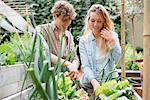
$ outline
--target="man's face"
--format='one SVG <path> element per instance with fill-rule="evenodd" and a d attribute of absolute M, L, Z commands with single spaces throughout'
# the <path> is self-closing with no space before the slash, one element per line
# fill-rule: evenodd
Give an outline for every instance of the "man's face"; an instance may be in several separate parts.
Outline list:
<path fill-rule="evenodd" d="M 56 17 L 54 20 L 56 24 L 59 29 L 64 31 L 67 30 L 68 26 L 71 24 L 72 20 L 70 17 L 70 16 L 65 17 L 59 16 L 60 17 Z"/>

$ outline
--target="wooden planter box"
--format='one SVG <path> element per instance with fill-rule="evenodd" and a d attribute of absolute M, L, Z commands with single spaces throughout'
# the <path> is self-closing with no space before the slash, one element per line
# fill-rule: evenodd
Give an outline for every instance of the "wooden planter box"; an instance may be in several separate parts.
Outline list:
<path fill-rule="evenodd" d="M 142 88 L 142 81 L 141 81 L 141 71 L 140 70 L 127 70 L 125 72 L 126 73 L 126 77 L 130 77 L 134 82 L 131 83 L 135 90 L 135 91 L 134 90 L 135 100 L 142 100 L 142 93 L 138 93 L 141 92 L 142 90 L 141 91 L 137 91 L 137 88 L 139 88 L 139 87 Z M 121 75 L 121 70 L 119 69 L 117 71 L 119 75 Z M 135 82 L 135 83 L 134 83 Z"/>
<path fill-rule="evenodd" d="M 126 77 L 130 77 L 133 81 L 131 84 L 134 86 L 132 87 L 142 87 L 142 82 L 141 75 L 141 71 L 139 70 L 126 70 L 125 73 L 126 73 Z M 120 76 L 121 74 L 121 70 L 119 68 L 117 71 Z"/>
<path fill-rule="evenodd" d="M 2 99 L 7 100 L 21 100 L 16 98 L 13 95 L 14 95 L 20 92 L 22 87 L 22 85 L 25 75 L 25 69 L 26 69 L 24 64 L 15 64 L 17 65 L 4 66 L 6 67 L 0 66 L 0 100 Z M 31 79 L 29 78 L 27 78 L 27 80 L 25 84 L 24 89 L 27 89 L 32 83 L 31 84 Z M 13 96 L 13 98 L 13 99 L 10 98 L 11 99 L 6 99 L 4 98 L 9 98 L 9 95 L 10 97 L 12 96 Z M 23 94 L 22 94 L 23 96 L 25 95 Z M 23 100 L 25 99 L 20 99 Z M 25 93 L 24 91 L 23 93 Z M 27 92 L 26 94 L 28 94 Z"/>

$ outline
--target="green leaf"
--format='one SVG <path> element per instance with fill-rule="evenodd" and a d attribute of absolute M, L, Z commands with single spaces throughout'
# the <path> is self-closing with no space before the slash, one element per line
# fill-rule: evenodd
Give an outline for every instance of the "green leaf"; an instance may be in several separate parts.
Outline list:
<path fill-rule="evenodd" d="M 41 83 L 36 76 L 34 71 L 32 67 L 31 68 L 27 68 L 29 69 L 27 70 L 30 75 L 35 86 L 36 90 L 41 96 L 44 100 L 50 100 L 50 99 L 44 90 Z"/>

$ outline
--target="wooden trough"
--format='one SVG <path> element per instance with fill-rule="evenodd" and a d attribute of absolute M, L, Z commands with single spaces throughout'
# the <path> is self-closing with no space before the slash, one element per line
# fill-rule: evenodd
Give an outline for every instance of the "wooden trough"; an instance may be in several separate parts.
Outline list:
<path fill-rule="evenodd" d="M 19 92 L 21 96 L 21 90 L 23 81 L 25 76 L 25 71 L 26 73 L 25 69 L 26 69 L 24 65 L 25 64 L 16 64 L 18 65 L 4 66 L 0 66 L 0 100 L 2 99 L 3 100 L 3 99 L 6 100 L 24 100 L 23 98 L 26 98 L 29 93 L 26 92 L 30 90 L 28 87 L 30 87 L 32 83 L 31 84 L 31 79 L 28 77 L 24 87 L 22 93 L 22 99 L 17 99 L 18 97 Z M 13 98 L 10 98 L 11 97 Z M 7 99 L 8 98 L 10 99 Z"/>

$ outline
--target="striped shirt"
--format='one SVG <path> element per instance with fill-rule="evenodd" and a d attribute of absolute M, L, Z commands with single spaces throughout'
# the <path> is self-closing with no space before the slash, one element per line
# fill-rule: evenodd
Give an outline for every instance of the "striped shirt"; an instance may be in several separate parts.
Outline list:
<path fill-rule="evenodd" d="M 39 31 L 44 32 L 46 41 L 48 40 L 48 32 L 49 34 L 48 30 L 49 28 L 50 34 L 50 41 L 51 53 L 57 56 L 58 56 L 60 49 L 60 35 L 57 31 L 57 27 L 55 26 L 54 22 L 50 23 L 49 25 L 47 24 L 41 25 L 38 30 L 41 30 Z M 63 31 L 63 36 L 62 49 L 61 58 L 65 59 L 72 50 L 74 47 L 74 43 L 72 34 L 67 30 L 64 32 Z M 78 56 L 77 58 L 76 52 L 72 54 L 72 56 L 69 61 L 77 60 L 78 62 Z"/>

